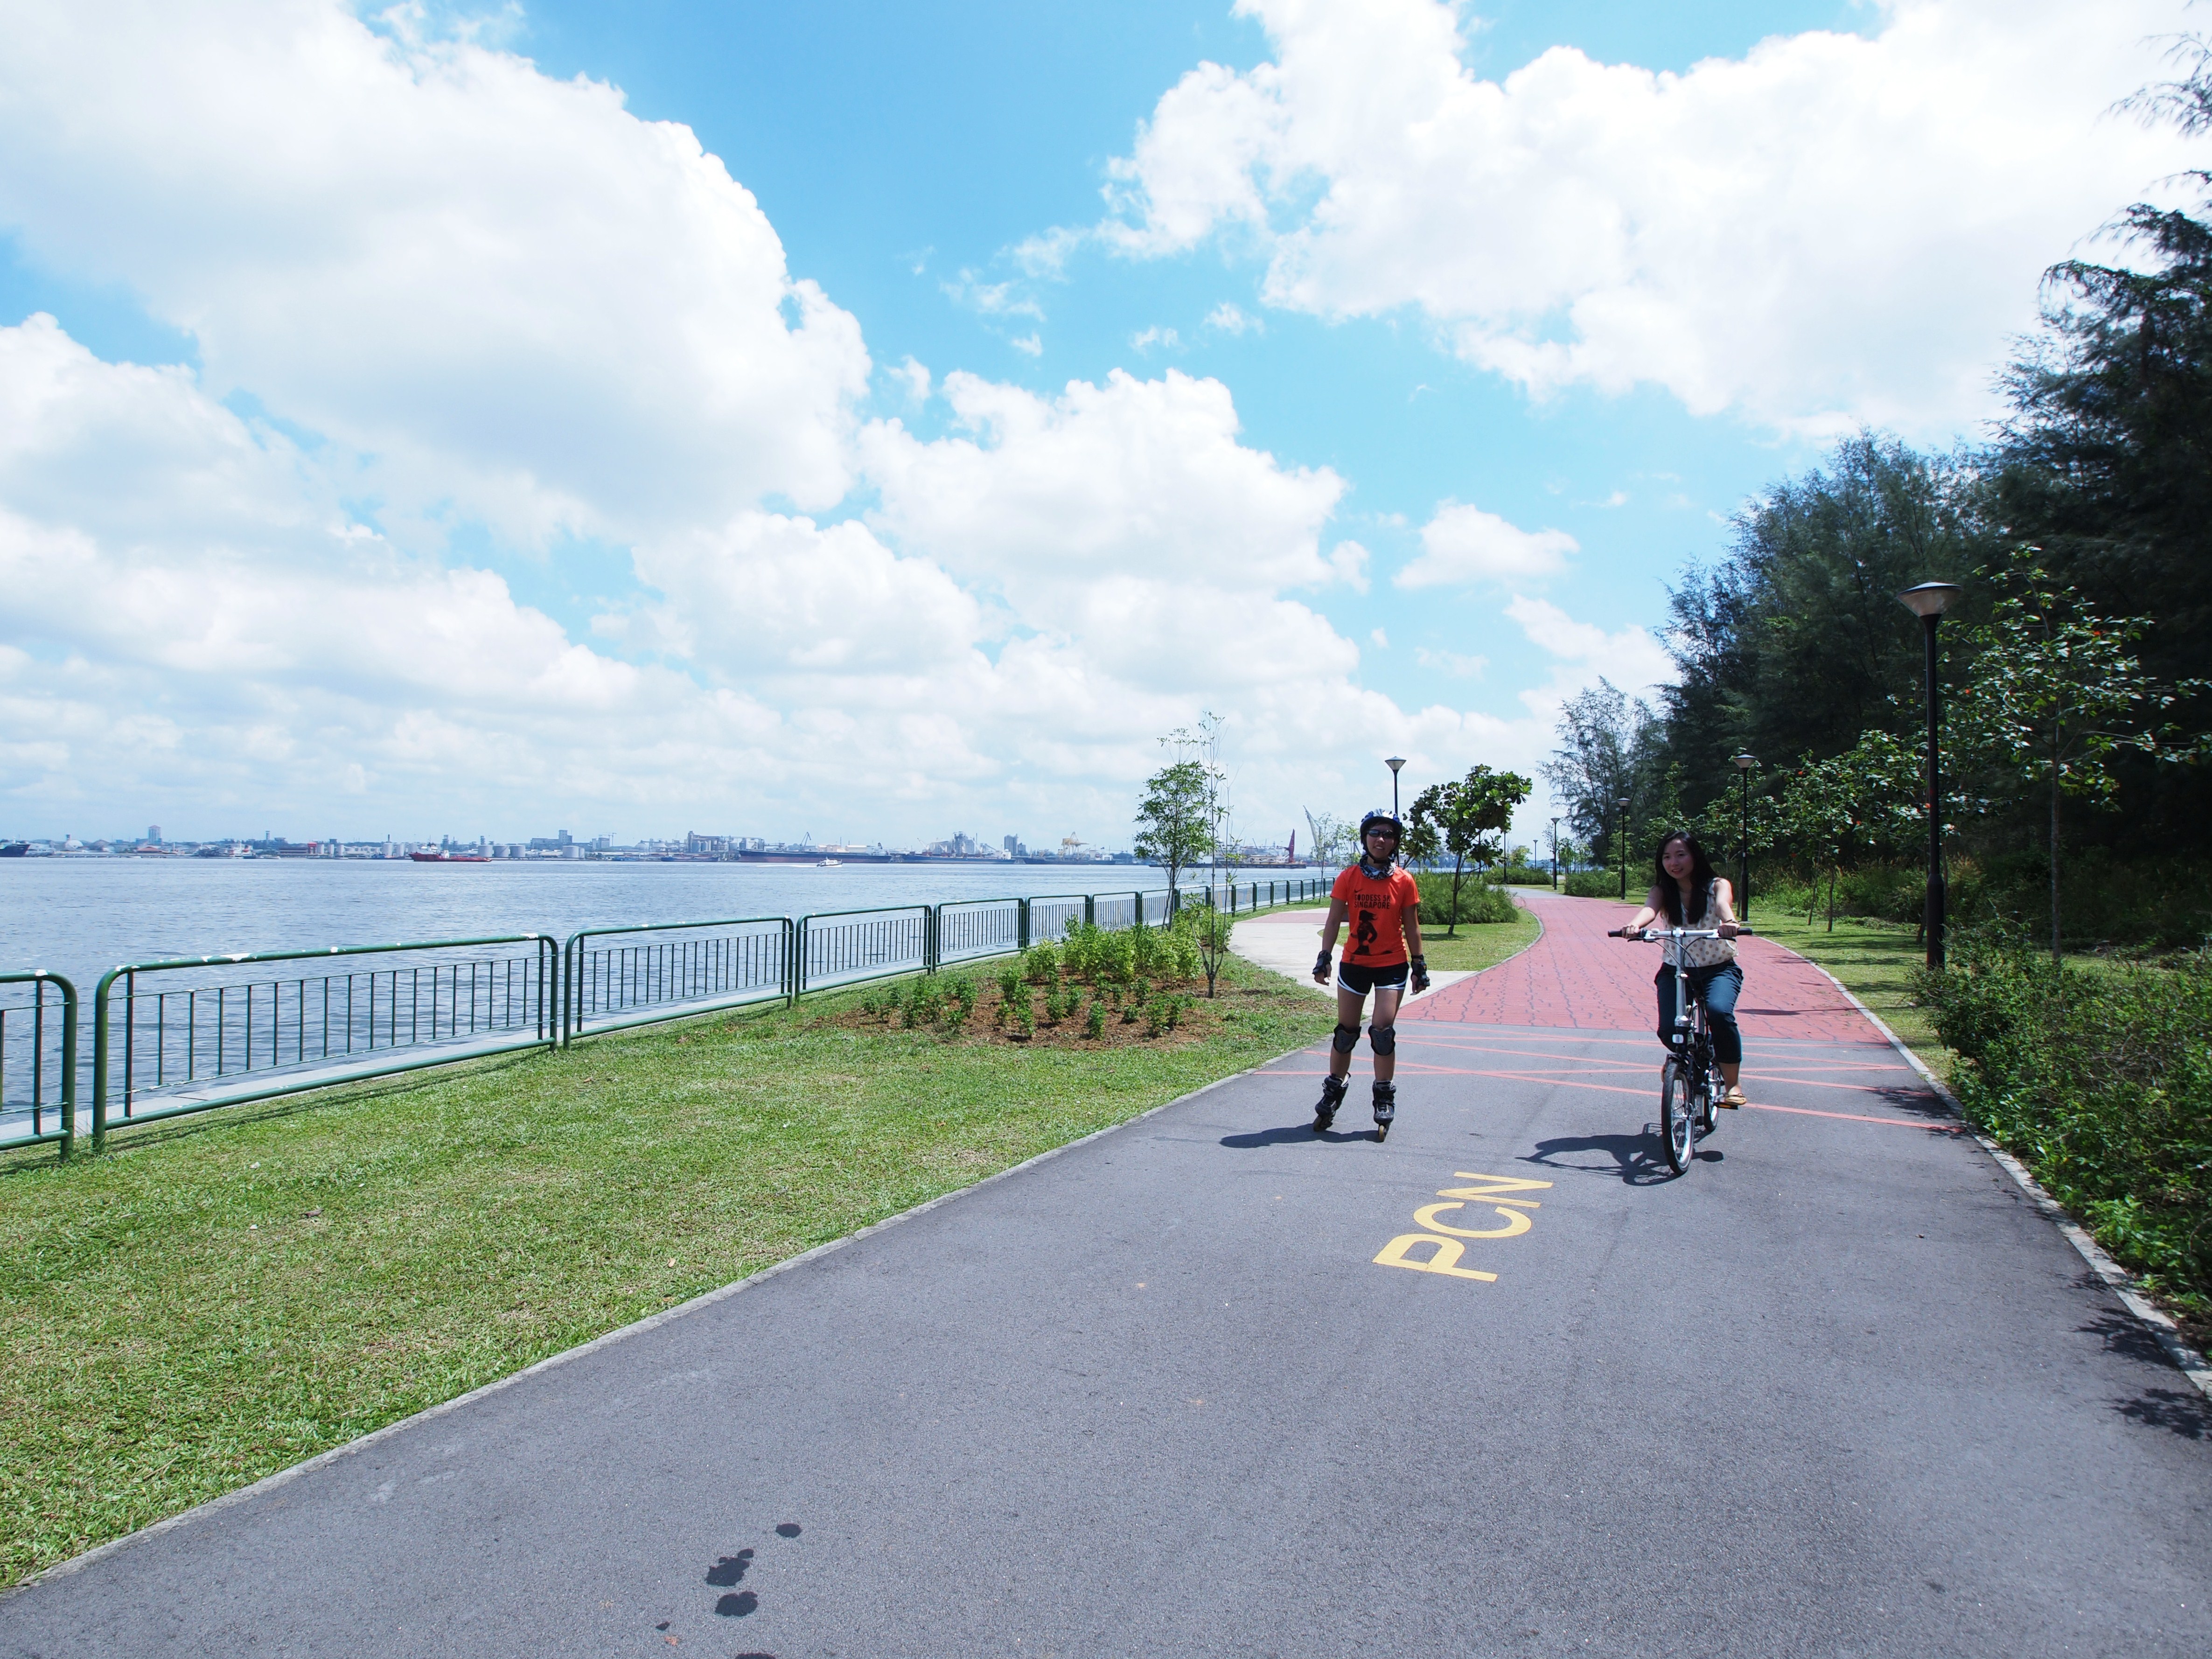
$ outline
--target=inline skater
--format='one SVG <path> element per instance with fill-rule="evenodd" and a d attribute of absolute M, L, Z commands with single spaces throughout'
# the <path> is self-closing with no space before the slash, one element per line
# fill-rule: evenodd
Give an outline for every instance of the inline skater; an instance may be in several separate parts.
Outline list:
<path fill-rule="evenodd" d="M 1395 863 L 1403 827 L 1393 814 L 1379 808 L 1366 814 L 1360 823 L 1361 859 L 1336 878 L 1312 977 L 1327 985 L 1339 932 L 1348 918 L 1356 920 L 1335 978 L 1338 1013 L 1329 1065 L 1312 1127 L 1316 1135 L 1328 1131 L 1347 1091 L 1346 1080 L 1365 999 L 1371 992 L 1376 1000 L 1369 1035 L 1374 1058 L 1373 1112 L 1377 1141 L 1385 1139 L 1395 1117 L 1395 1019 L 1409 981 L 1415 994 L 1430 986 L 1418 924 L 1419 890 L 1413 876 Z"/>
<path fill-rule="evenodd" d="M 1699 842 L 1686 831 L 1676 830 L 1664 837 L 1655 857 L 1655 881 L 1634 920 L 1611 936 L 1638 939 L 1647 927 L 1717 927 L 1724 937 L 1718 939 L 1686 939 L 1681 942 L 1692 991 L 1705 1006 L 1726 1089 L 1719 1105 L 1735 1109 L 1747 1103 L 1739 1085 L 1742 1044 L 1734 1011 L 1744 981 L 1733 940 L 1739 924 L 1733 910 L 1731 884 L 1716 873 Z M 1672 964 L 1662 966 L 1656 977 L 1660 1040 L 1674 1047 L 1677 978 Z"/>

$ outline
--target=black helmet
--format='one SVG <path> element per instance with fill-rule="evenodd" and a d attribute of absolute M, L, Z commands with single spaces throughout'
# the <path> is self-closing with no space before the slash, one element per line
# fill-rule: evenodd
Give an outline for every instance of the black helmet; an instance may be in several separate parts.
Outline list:
<path fill-rule="evenodd" d="M 1385 824 L 1402 839 L 1404 827 L 1394 811 L 1378 807 L 1367 812 L 1360 822 L 1358 835 L 1362 847 L 1370 829 L 1379 823 Z"/>

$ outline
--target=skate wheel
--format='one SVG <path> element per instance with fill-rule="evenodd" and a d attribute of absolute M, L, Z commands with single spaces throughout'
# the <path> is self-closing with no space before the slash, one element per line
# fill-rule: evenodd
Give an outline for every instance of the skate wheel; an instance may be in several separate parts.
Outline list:
<path fill-rule="evenodd" d="M 1387 1139 L 1389 1126 L 1387 1122 L 1376 1125 L 1375 1134 L 1378 1144 Z"/>

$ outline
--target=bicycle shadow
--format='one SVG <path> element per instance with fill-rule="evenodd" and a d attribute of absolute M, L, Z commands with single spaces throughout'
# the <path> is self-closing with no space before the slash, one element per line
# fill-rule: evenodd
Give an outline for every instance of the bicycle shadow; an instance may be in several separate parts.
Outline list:
<path fill-rule="evenodd" d="M 1677 1178 L 1666 1160 L 1663 1143 L 1656 1126 L 1647 1125 L 1640 1134 L 1607 1134 L 1559 1137 L 1537 1143 L 1534 1152 L 1522 1157 L 1521 1161 L 1573 1172 L 1614 1176 L 1632 1187 L 1660 1184 Z M 1613 1159 L 1612 1164 L 1570 1161 L 1575 1154 L 1599 1152 Z M 1701 1161 L 1719 1163 L 1724 1157 L 1717 1149 L 1700 1147 L 1694 1156 Z"/>

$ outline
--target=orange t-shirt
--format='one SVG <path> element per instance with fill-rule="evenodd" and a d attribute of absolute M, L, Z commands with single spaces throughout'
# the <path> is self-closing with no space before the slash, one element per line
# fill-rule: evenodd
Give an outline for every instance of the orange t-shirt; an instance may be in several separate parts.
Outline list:
<path fill-rule="evenodd" d="M 1357 863 L 1343 871 L 1332 887 L 1332 897 L 1346 904 L 1351 928 L 1341 958 L 1346 963 L 1370 968 L 1394 966 L 1409 960 L 1402 930 L 1405 914 L 1417 909 L 1420 899 L 1414 877 L 1401 868 L 1393 868 L 1379 879 L 1369 877 Z"/>

